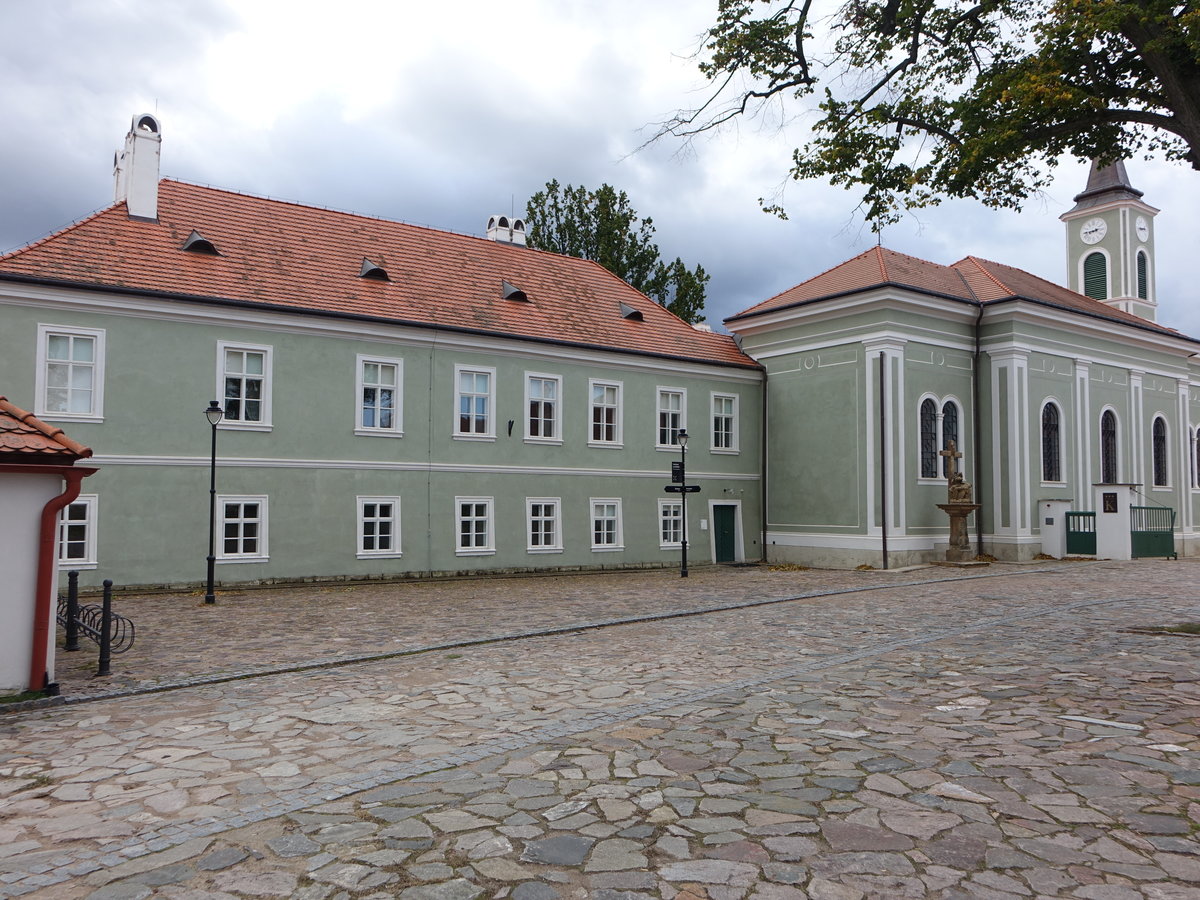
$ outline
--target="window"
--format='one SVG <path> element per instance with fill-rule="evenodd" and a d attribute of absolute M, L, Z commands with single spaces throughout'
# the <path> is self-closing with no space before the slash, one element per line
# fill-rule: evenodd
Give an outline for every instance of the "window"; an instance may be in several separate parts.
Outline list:
<path fill-rule="evenodd" d="M 474 368 L 455 366 L 456 390 L 456 437 L 494 439 L 493 409 L 494 400 L 493 389 L 496 370 L 489 368 Z"/>
<path fill-rule="evenodd" d="M 97 563 L 96 542 L 97 494 L 82 494 L 59 512 L 59 546 L 58 559 L 62 568 L 70 570 L 74 569 L 95 568 Z"/>
<path fill-rule="evenodd" d="M 528 538 L 527 551 L 533 553 L 557 552 L 562 550 L 561 532 L 559 525 L 559 516 L 560 502 L 559 498 L 527 498 Z"/>
<path fill-rule="evenodd" d="M 1107 484 L 1117 483 L 1118 475 L 1117 444 L 1117 423 L 1115 414 L 1110 410 L 1105 410 L 1101 416 L 1100 433 L 1101 481 Z"/>
<path fill-rule="evenodd" d="M 1167 428 L 1165 419 L 1161 416 L 1156 416 L 1152 424 L 1152 469 L 1153 487 L 1165 487 L 1169 485 L 1168 447 Z"/>
<path fill-rule="evenodd" d="M 738 397 L 733 395 L 714 394 L 712 396 L 712 447 L 713 451 L 734 452 L 738 451 L 738 428 L 737 417 Z"/>
<path fill-rule="evenodd" d="M 218 390 L 224 409 L 222 425 L 245 428 L 251 430 L 264 430 L 270 426 L 271 418 L 270 382 L 271 372 L 271 348 L 218 342 Z"/>
<path fill-rule="evenodd" d="M 682 522 L 683 524 L 682 501 L 658 500 L 659 516 L 660 548 L 665 549 L 677 548 L 681 546 L 683 533 Z"/>
<path fill-rule="evenodd" d="M 680 432 L 686 430 L 686 392 L 681 389 L 667 388 L 659 388 L 657 406 L 657 447 L 662 448 L 677 449 L 677 437 Z"/>
<path fill-rule="evenodd" d="M 1042 409 L 1041 424 L 1042 482 L 1062 482 L 1060 413 L 1056 404 L 1048 401 Z"/>
<path fill-rule="evenodd" d="M 621 397 L 622 387 L 621 383 L 590 381 L 589 386 L 591 398 L 591 424 L 590 443 L 602 445 L 620 446 L 622 439 L 622 416 Z"/>
<path fill-rule="evenodd" d="M 1148 258 L 1146 252 L 1138 250 L 1136 261 L 1137 295 L 1139 299 L 1148 299 Z"/>
<path fill-rule="evenodd" d="M 218 496 L 217 502 L 221 517 L 219 524 L 220 530 L 217 545 L 217 561 L 232 562 L 261 562 L 267 560 L 267 498 L 263 496 Z"/>
<path fill-rule="evenodd" d="M 534 442 L 561 443 L 559 423 L 559 404 L 561 389 L 561 379 L 556 376 L 526 373 L 525 401 L 527 413 L 526 422 L 526 439 Z"/>
<path fill-rule="evenodd" d="M 357 497 L 357 499 L 358 511 L 358 531 L 357 554 L 358 558 L 393 558 L 401 556 L 400 537 L 400 497 Z"/>
<path fill-rule="evenodd" d="M 400 436 L 402 432 L 402 360 L 375 358 L 359 355 L 357 359 L 356 412 L 356 433 L 367 435 L 385 435 Z"/>
<path fill-rule="evenodd" d="M 937 461 L 938 442 L 937 437 L 937 406 L 933 399 L 927 398 L 921 402 L 920 413 L 920 454 L 921 478 L 936 478 L 938 470 Z"/>
<path fill-rule="evenodd" d="M 940 451 L 948 449 L 951 441 L 962 451 L 962 444 L 960 436 L 960 410 L 956 401 L 947 399 L 943 403 L 932 397 L 925 397 L 920 403 L 918 428 L 920 444 L 919 450 L 920 478 L 927 479 L 947 478 L 950 470 L 950 461 L 948 457 L 941 457 Z"/>
<path fill-rule="evenodd" d="M 101 330 L 38 325 L 38 335 L 35 398 L 35 415 L 48 417 L 100 421 L 103 415 L 103 373 L 105 332 Z"/>
<path fill-rule="evenodd" d="M 1190 456 L 1192 464 L 1193 487 L 1200 488 L 1200 427 L 1193 432 L 1192 441 L 1192 452 Z"/>
<path fill-rule="evenodd" d="M 610 551 L 623 549 L 623 540 L 621 516 L 621 499 L 591 499 L 592 536 L 592 551 Z"/>
<path fill-rule="evenodd" d="M 1085 259 L 1083 265 L 1083 273 L 1084 293 L 1091 298 L 1098 300 L 1104 300 L 1108 298 L 1107 268 L 1107 260 L 1104 254 L 1100 252 L 1092 252 Z"/>
<path fill-rule="evenodd" d="M 495 549 L 492 522 L 493 499 L 489 497 L 455 497 L 457 515 L 457 535 L 456 554 L 461 555 L 478 555 L 494 553 Z"/>

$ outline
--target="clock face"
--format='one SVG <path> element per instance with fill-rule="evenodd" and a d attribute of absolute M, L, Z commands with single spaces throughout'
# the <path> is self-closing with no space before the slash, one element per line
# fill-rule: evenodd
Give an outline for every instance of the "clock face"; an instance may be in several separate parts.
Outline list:
<path fill-rule="evenodd" d="M 1143 217 L 1139 216 L 1136 220 L 1135 225 L 1136 234 L 1139 240 L 1143 242 L 1147 241 L 1149 236 L 1149 226 L 1147 220 Z"/>
<path fill-rule="evenodd" d="M 1090 218 L 1081 226 L 1080 235 L 1082 240 L 1088 244 L 1094 244 L 1103 239 L 1107 231 L 1107 224 L 1104 219 L 1097 217 Z"/>

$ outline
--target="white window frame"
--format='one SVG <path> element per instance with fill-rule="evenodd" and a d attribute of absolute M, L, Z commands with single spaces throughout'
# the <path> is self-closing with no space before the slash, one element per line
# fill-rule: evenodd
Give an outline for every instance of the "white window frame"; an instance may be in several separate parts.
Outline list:
<path fill-rule="evenodd" d="M 226 341 L 218 341 L 216 357 L 216 396 L 223 409 L 227 409 L 225 389 L 225 360 L 227 351 L 263 354 L 262 395 L 260 400 L 262 415 L 260 421 L 250 421 L 230 418 L 227 410 L 218 427 L 223 429 L 253 431 L 270 431 L 272 427 L 272 364 L 273 348 L 269 345 L 260 345 Z"/>
<path fill-rule="evenodd" d="M 563 552 L 563 543 L 561 523 L 561 497 L 531 497 L 526 499 L 526 526 L 527 552 L 532 554 L 559 553 Z M 538 518 L 543 521 L 548 519 L 552 521 L 553 537 L 552 543 L 535 545 L 533 540 L 534 506 L 539 505 L 543 507 L 553 503 L 554 513 L 552 517 L 543 515 Z"/>
<path fill-rule="evenodd" d="M 621 551 L 625 549 L 623 541 L 623 525 L 622 502 L 621 498 L 589 498 L 589 505 L 590 514 L 589 519 L 591 550 L 595 552 L 610 552 Z M 611 504 L 615 506 L 614 515 L 614 541 L 610 543 L 596 543 L 596 524 L 600 517 L 597 516 L 597 506 L 601 504 Z"/>
<path fill-rule="evenodd" d="M 495 553 L 495 530 L 494 497 L 455 496 L 455 521 L 454 542 L 456 556 L 472 556 L 491 555 Z M 462 506 L 467 503 L 485 505 L 485 520 L 487 525 L 485 546 L 474 546 L 465 548 L 461 545 L 462 525 L 464 518 L 462 514 Z M 472 514 L 471 521 L 476 518 Z"/>
<path fill-rule="evenodd" d="M 360 354 L 356 358 L 356 378 L 354 410 L 355 420 L 354 434 L 364 436 L 403 437 L 403 359 Z M 377 387 L 366 382 L 364 369 L 368 365 L 389 366 L 395 368 L 395 382 L 393 389 L 392 425 L 388 427 L 366 425 L 364 421 L 364 390 L 368 387 Z"/>
<path fill-rule="evenodd" d="M 1165 413 L 1156 410 L 1150 417 L 1149 442 L 1149 464 L 1148 481 L 1152 491 L 1170 492 L 1174 490 L 1174 485 L 1171 449 L 1171 428 L 1169 420 Z M 1155 474 L 1154 441 L 1153 433 L 1154 425 L 1158 420 L 1162 420 L 1164 433 L 1163 459 L 1166 481 L 1161 484 L 1155 483 L 1154 478 Z"/>
<path fill-rule="evenodd" d="M 59 512 L 57 537 L 58 545 L 58 564 L 62 571 L 94 569 L 98 566 L 97 554 L 98 494 L 81 494 Z M 86 509 L 86 517 L 82 520 L 70 520 L 72 524 L 82 524 L 84 528 L 84 557 L 72 559 L 65 556 L 65 530 L 68 524 L 67 516 L 70 506 L 83 505 Z"/>
<path fill-rule="evenodd" d="M 357 516 L 356 541 L 356 557 L 361 559 L 402 558 L 401 535 L 401 514 L 400 510 L 401 500 L 400 496 L 358 496 L 356 500 Z M 392 513 L 390 517 L 384 518 L 377 515 L 371 520 L 375 522 L 388 521 L 391 526 L 391 547 L 384 550 L 368 550 L 364 548 L 364 539 L 366 535 L 366 516 L 365 507 L 369 504 L 385 504 L 391 504 Z"/>
<path fill-rule="evenodd" d="M 456 440 L 495 441 L 496 409 L 496 368 L 492 367 L 461 364 L 455 364 L 454 369 L 454 379 L 453 436 Z M 486 395 L 478 395 L 472 392 L 472 396 L 487 396 L 487 407 L 485 413 L 485 430 L 481 432 L 463 432 L 460 428 L 460 406 L 463 395 L 460 385 L 460 375 L 467 374 L 486 375 L 488 379 L 488 391 Z"/>
<path fill-rule="evenodd" d="M 677 500 L 658 499 L 658 520 L 659 548 L 665 550 L 673 550 L 680 549 L 682 544 L 683 512 L 683 501 Z M 668 517 L 668 512 L 673 510 L 674 514 L 669 517 L 676 523 L 680 539 L 675 541 L 668 540 L 664 537 L 665 527 Z"/>
<path fill-rule="evenodd" d="M 739 403 L 739 395 L 725 392 L 711 392 L 710 397 L 710 449 L 712 453 L 719 454 L 734 455 L 740 452 Z M 716 428 L 717 404 L 718 400 L 732 400 L 730 431 L 730 447 L 718 447 L 716 439 Z"/>
<path fill-rule="evenodd" d="M 679 451 L 678 441 L 665 443 L 660 441 L 660 417 L 665 412 L 670 413 L 674 411 L 663 408 L 664 394 L 679 395 L 679 422 L 676 432 L 687 432 L 687 392 L 685 388 L 662 386 L 657 386 L 656 393 L 654 432 L 656 449 L 667 451 Z"/>
<path fill-rule="evenodd" d="M 940 397 L 931 393 L 924 393 L 916 401 L 916 439 L 917 443 L 915 457 L 917 465 L 917 480 L 919 484 L 938 484 L 943 485 L 947 484 L 946 468 L 947 458 L 940 456 L 941 451 L 945 449 L 944 410 L 948 403 L 956 408 L 958 427 L 957 450 L 963 454 L 963 460 L 967 459 L 965 415 L 963 403 L 954 395 L 950 394 Z M 934 401 L 935 407 L 935 443 L 934 459 L 937 475 L 929 478 L 920 473 L 922 459 L 920 409 L 926 399 Z M 966 473 L 959 459 L 959 470 L 966 478 Z M 1040 430 L 1040 416 L 1037 424 Z"/>
<path fill-rule="evenodd" d="M 623 382 L 609 379 L 589 379 L 588 388 L 588 418 L 586 422 L 588 442 L 588 447 L 618 449 L 623 448 Z M 615 406 L 605 405 L 601 408 L 611 408 L 615 409 L 613 428 L 614 432 L 614 440 L 595 440 L 592 430 L 593 426 L 594 412 L 597 407 L 593 398 L 596 387 L 613 388 L 616 394 Z"/>
<path fill-rule="evenodd" d="M 1053 487 L 1061 487 L 1067 484 L 1067 470 L 1066 437 L 1067 431 L 1064 405 L 1054 397 L 1046 397 L 1039 409 L 1037 424 L 1039 436 L 1039 456 L 1037 461 L 1039 472 L 1039 482 L 1043 485 Z M 1044 438 L 1043 419 L 1047 405 L 1056 407 L 1059 419 L 1058 452 L 1059 470 L 1060 478 L 1056 481 L 1044 481 L 1044 464 L 1046 449 Z"/>
<path fill-rule="evenodd" d="M 105 329 L 97 329 L 47 324 L 37 324 L 37 335 L 34 412 L 36 416 L 45 420 L 66 420 L 74 422 L 103 422 L 105 341 L 106 333 Z M 70 338 L 87 338 L 93 341 L 92 378 L 92 400 L 89 412 L 52 411 L 47 407 L 46 396 L 49 387 L 48 368 L 52 361 L 48 357 L 50 336 L 64 336 Z M 72 361 L 68 361 L 72 365 L 76 364 Z"/>
<path fill-rule="evenodd" d="M 526 443 L 558 445 L 563 444 L 562 409 L 562 376 L 544 373 L 527 371 L 524 374 L 524 437 Z M 553 403 L 553 415 L 551 420 L 555 434 L 550 437 L 531 434 L 531 427 L 531 387 L 534 379 L 555 384 L 555 396 Z"/>
<path fill-rule="evenodd" d="M 264 495 L 230 495 L 216 496 L 217 516 L 214 525 L 218 532 L 215 536 L 216 564 L 244 563 L 261 563 L 269 561 L 268 536 L 268 497 Z M 255 553 L 226 553 L 225 548 L 225 526 L 228 520 L 225 515 L 225 507 L 226 503 L 259 503 L 259 511 L 257 520 L 258 528 L 258 545 Z M 238 522 L 246 522 L 245 518 L 239 517 Z"/>

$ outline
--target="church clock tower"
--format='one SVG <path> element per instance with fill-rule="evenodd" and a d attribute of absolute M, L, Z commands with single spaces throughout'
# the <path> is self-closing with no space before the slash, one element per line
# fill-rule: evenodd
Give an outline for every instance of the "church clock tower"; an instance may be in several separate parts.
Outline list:
<path fill-rule="evenodd" d="M 1119 309 L 1155 321 L 1157 306 L 1154 287 L 1154 216 L 1160 211 L 1142 201 L 1143 192 L 1132 187 L 1122 161 L 1102 166 L 1093 160 L 1085 190 L 1075 197 L 1075 206 L 1060 217 L 1067 229 L 1068 284 L 1072 289 Z"/>

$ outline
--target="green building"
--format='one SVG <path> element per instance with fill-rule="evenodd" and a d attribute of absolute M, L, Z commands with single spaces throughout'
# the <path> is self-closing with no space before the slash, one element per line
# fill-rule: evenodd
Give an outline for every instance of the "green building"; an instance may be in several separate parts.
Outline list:
<path fill-rule="evenodd" d="M 137 116 L 117 161 L 114 205 L 0 259 L 0 392 L 93 449 L 97 470 L 60 525 L 60 562 L 83 572 L 83 584 L 178 585 L 204 581 L 209 537 L 210 449 L 216 437 L 215 569 L 220 583 L 677 565 L 685 535 L 692 563 L 775 560 L 834 566 L 911 564 L 939 558 L 948 544 L 946 447 L 954 440 L 979 507 L 969 523 L 975 549 L 1009 560 L 1063 552 L 1063 511 L 1094 511 L 1098 483 L 1127 485 L 1137 503 L 1173 511 L 1175 550 L 1200 554 L 1199 342 L 1155 322 L 1153 209 L 1130 184 L 1123 166 L 1099 167 L 1066 215 L 1069 289 L 1014 268 L 970 256 L 948 267 L 877 247 L 726 320 L 735 337 L 688 325 L 596 264 L 529 249 L 522 220 L 494 215 L 479 238 L 160 179 L 160 122 Z M 666 493 L 685 431 L 687 478 L 695 494 Z M 214 398 L 223 416 L 213 430 L 204 412 Z"/>

